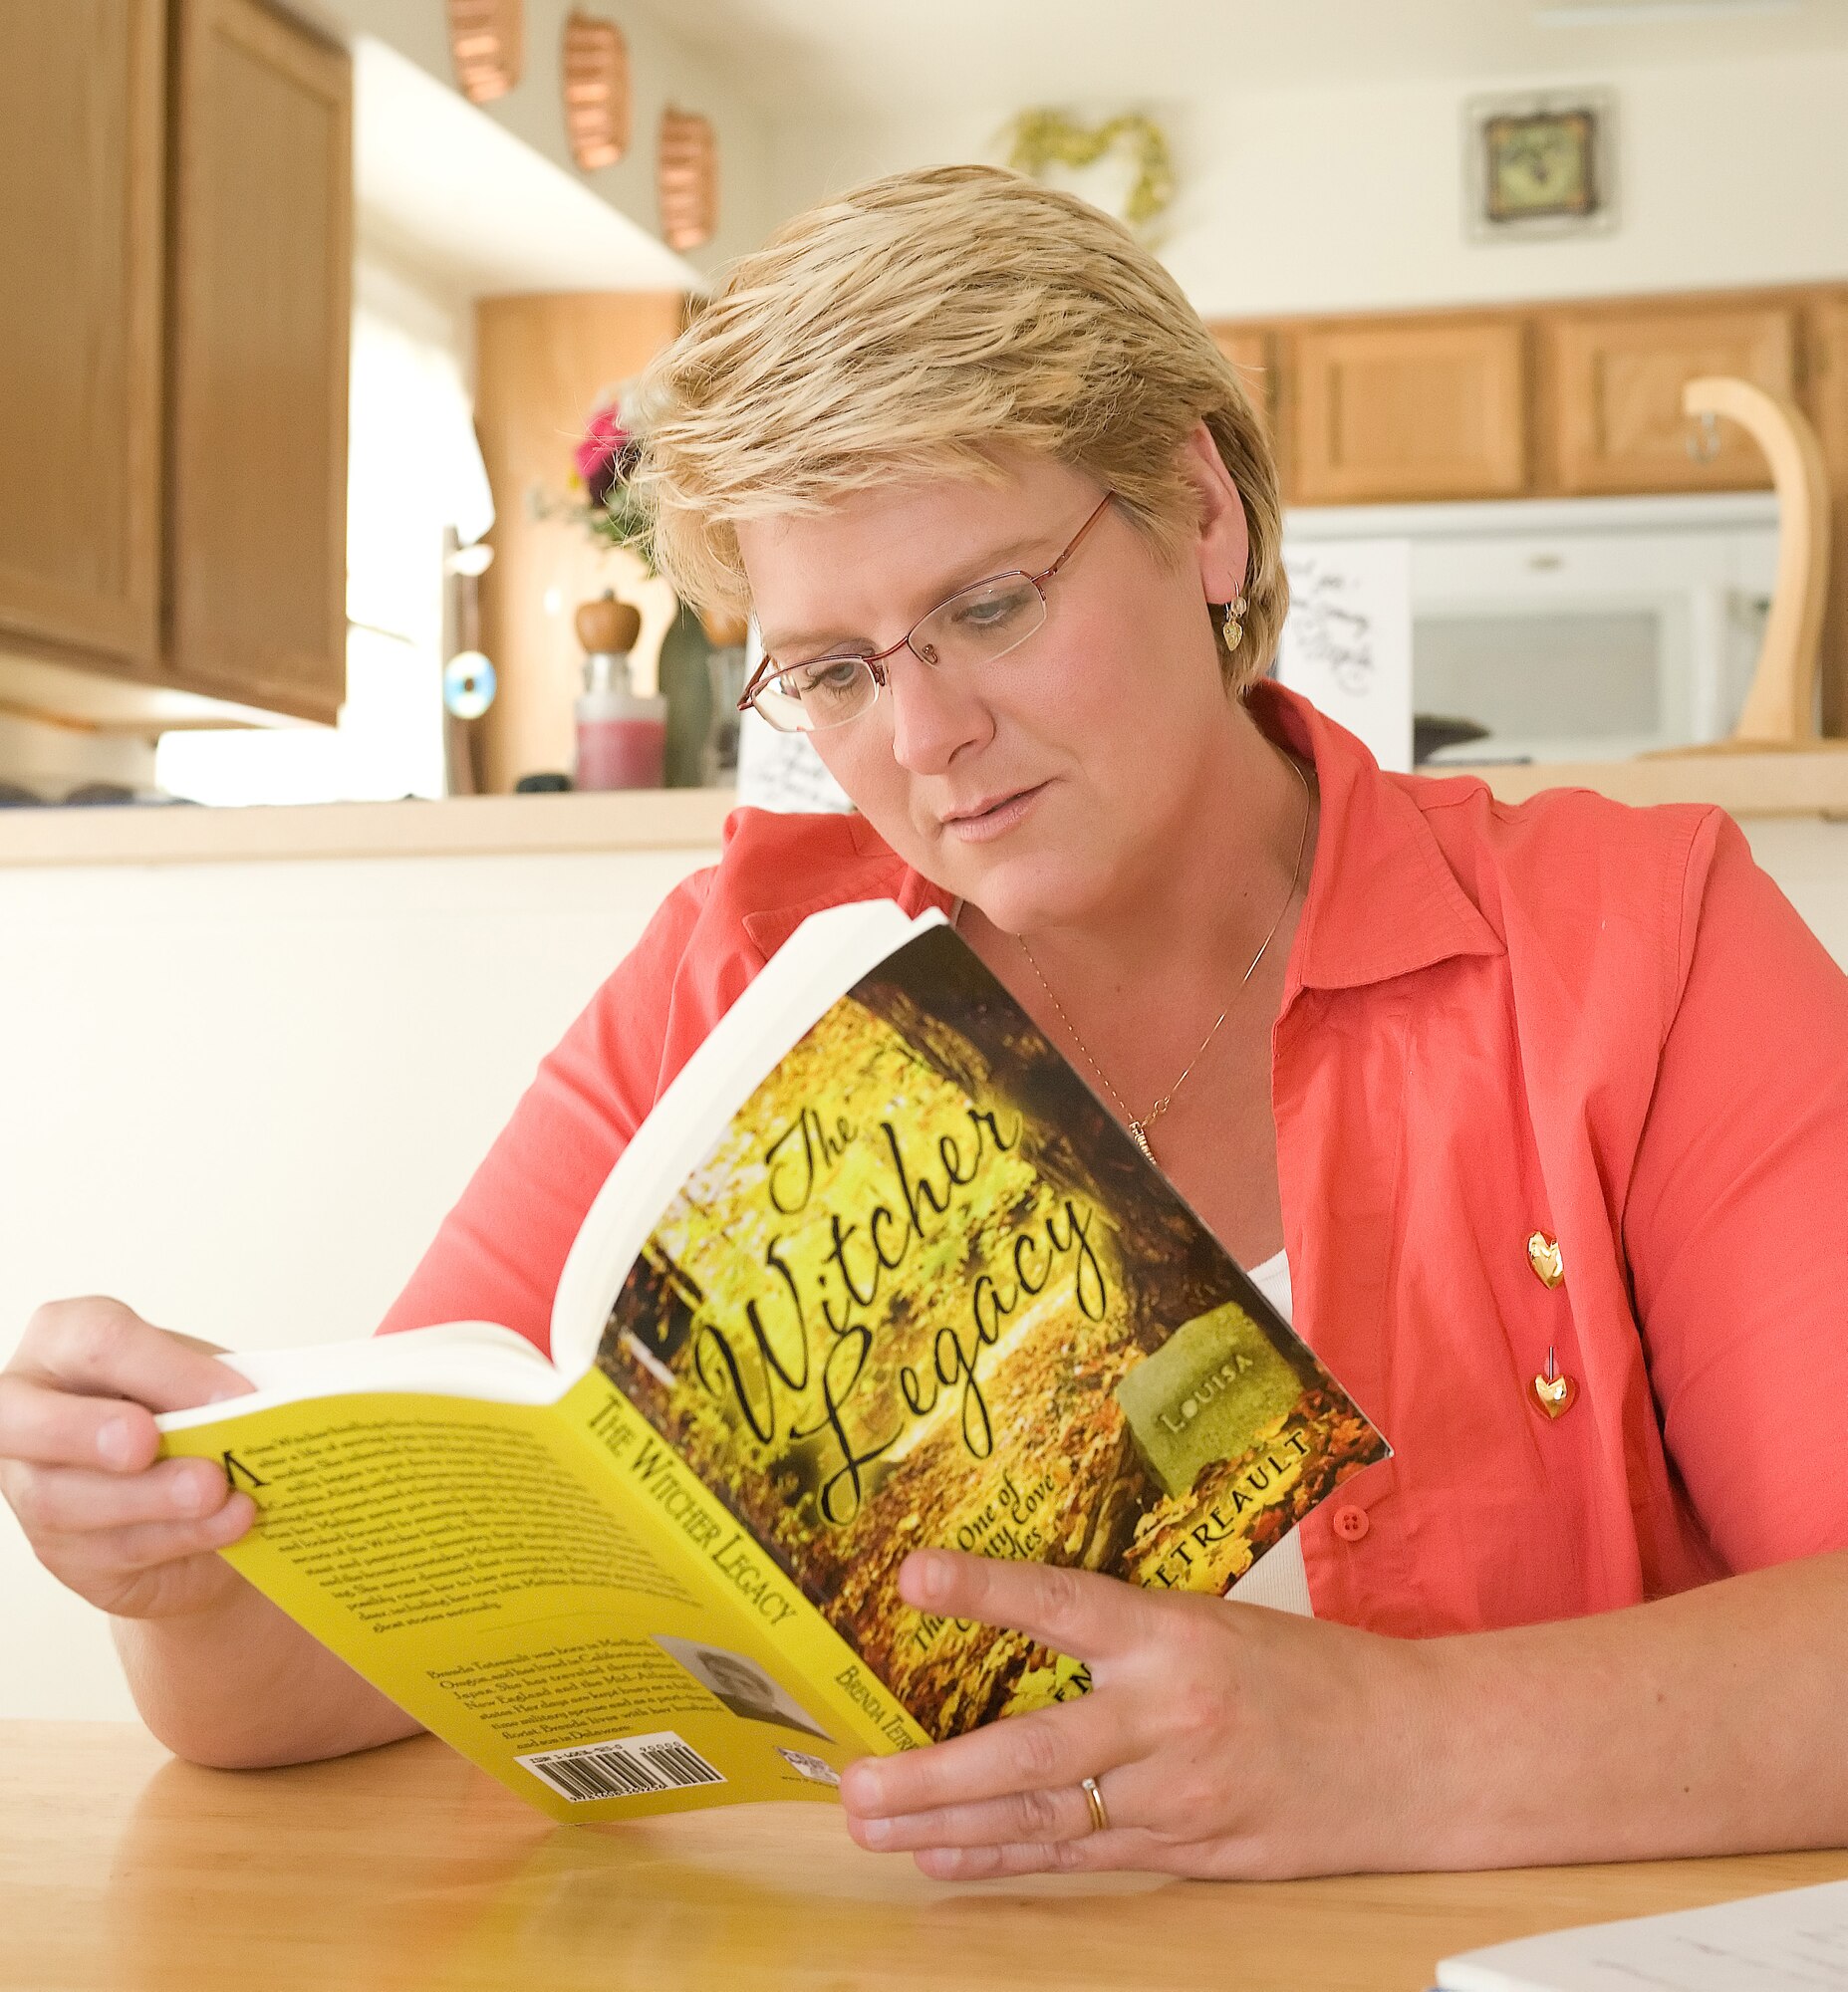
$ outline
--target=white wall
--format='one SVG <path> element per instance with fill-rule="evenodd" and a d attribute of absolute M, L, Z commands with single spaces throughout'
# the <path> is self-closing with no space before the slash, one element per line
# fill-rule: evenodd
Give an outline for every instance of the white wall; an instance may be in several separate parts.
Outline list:
<path fill-rule="evenodd" d="M 46 1298 L 102 1291 L 125 1298 L 150 1319 L 231 1346 L 282 1346 L 368 1333 L 387 1309 L 543 1055 L 634 939 L 659 899 L 709 853 L 0 872 L 0 1364 L 9 1358 L 31 1309 Z M 132 1714 L 103 1619 L 39 1569 L 10 1515 L 0 1513 L 0 1717 L 103 1719 Z M 1754 848 L 1840 961 L 1848 962 L 1848 825 L 1780 821 L 1750 826 Z"/>
<path fill-rule="evenodd" d="M 1377 85 L 1249 91 L 1233 76 L 1209 78 L 1199 101 L 1154 108 L 1171 128 L 1182 187 L 1161 253 L 1197 307 L 1209 317 L 1374 309 L 1690 289 L 1848 277 L 1848 144 L 1842 141 L 1842 106 L 1848 102 L 1848 50 L 1744 61 L 1612 71 L 1588 64 L 1560 76 L 1471 81 L 1393 78 Z M 1556 85 L 1607 85 L 1617 92 L 1621 225 L 1610 235 L 1475 244 L 1462 233 L 1461 105 L 1476 92 Z M 826 123 L 790 116 L 773 125 L 775 205 L 786 214 L 859 177 L 929 162 L 1002 156 L 996 139 L 1013 107 L 994 104 L 958 113 Z"/>
<path fill-rule="evenodd" d="M 279 1346 L 369 1333 L 396 1295 L 543 1055 L 630 945 L 670 885 L 711 854 L 687 853 L 0 872 L 0 1364 L 8 1359 L 33 1307 L 57 1295 L 114 1293 L 151 1319 L 230 1346 Z M 9 1513 L 0 1512 L 0 1716 L 104 1718 L 132 1713 L 102 1618 L 61 1590 L 33 1561 Z"/>

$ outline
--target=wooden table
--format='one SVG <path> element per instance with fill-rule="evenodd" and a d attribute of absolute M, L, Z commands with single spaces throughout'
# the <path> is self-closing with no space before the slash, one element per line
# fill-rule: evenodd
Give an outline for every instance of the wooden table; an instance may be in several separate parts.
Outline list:
<path fill-rule="evenodd" d="M 1288 1988 L 1288 1992 L 1422 1992 L 1441 1955 L 1571 1923 L 1701 1904 L 1752 1891 L 1848 1877 L 1848 1852 L 1617 1867 L 1243 1884 L 1073 1877 L 955 1887 L 926 1882 L 908 1862 L 860 1853 L 829 1809 L 799 1806 L 735 1809 L 621 1827 L 556 1828 L 428 1738 L 328 1765 L 264 1773 L 212 1773 L 174 1761 L 133 1725 L 0 1722 L 0 1992 L 388 1992 L 419 1987 L 671 1992 L 767 1987 L 1027 1988 Z"/>

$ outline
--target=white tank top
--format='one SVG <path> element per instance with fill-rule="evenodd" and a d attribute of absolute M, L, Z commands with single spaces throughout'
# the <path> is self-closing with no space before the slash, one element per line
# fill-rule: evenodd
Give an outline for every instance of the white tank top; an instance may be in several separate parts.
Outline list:
<path fill-rule="evenodd" d="M 1228 1589 L 1227 1599 L 1313 1617 L 1299 1535 L 1294 1529 L 1267 1552 L 1257 1565 Z M 1287 1323 L 1292 1321 L 1292 1292 L 1287 1257 L 1282 1251 L 1246 1272 L 1249 1278 Z"/>

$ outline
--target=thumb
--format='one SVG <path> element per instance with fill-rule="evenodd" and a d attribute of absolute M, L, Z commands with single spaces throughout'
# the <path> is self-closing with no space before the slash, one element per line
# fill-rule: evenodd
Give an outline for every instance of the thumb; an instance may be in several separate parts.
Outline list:
<path fill-rule="evenodd" d="M 125 1398 L 157 1413 L 185 1409 L 249 1392 L 254 1386 L 227 1364 L 218 1361 L 213 1344 L 153 1327 L 121 1302 L 100 1297 L 57 1302 L 39 1311 L 20 1350 L 19 1369 L 54 1387 L 85 1394 Z"/>

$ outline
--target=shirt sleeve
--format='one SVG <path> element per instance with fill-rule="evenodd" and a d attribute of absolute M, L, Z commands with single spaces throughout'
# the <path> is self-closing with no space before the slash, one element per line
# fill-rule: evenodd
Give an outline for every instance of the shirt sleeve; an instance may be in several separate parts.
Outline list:
<path fill-rule="evenodd" d="M 1843 1445 L 1848 1402 L 1848 981 L 1769 877 L 1756 867 L 1741 832 L 1717 812 L 1696 839 L 1681 908 L 1680 984 L 1625 1208 L 1625 1241 L 1666 1449 L 1716 1550 L 1734 1573 L 1848 1545 L 1848 1458 Z"/>
<path fill-rule="evenodd" d="M 548 1350 L 552 1301 L 567 1253 L 590 1205 L 660 1090 L 675 978 L 710 888 L 711 872 L 686 879 L 663 903 L 632 952 L 621 962 L 545 1061 L 378 1331 L 384 1333 L 462 1320 L 498 1322 Z"/>

